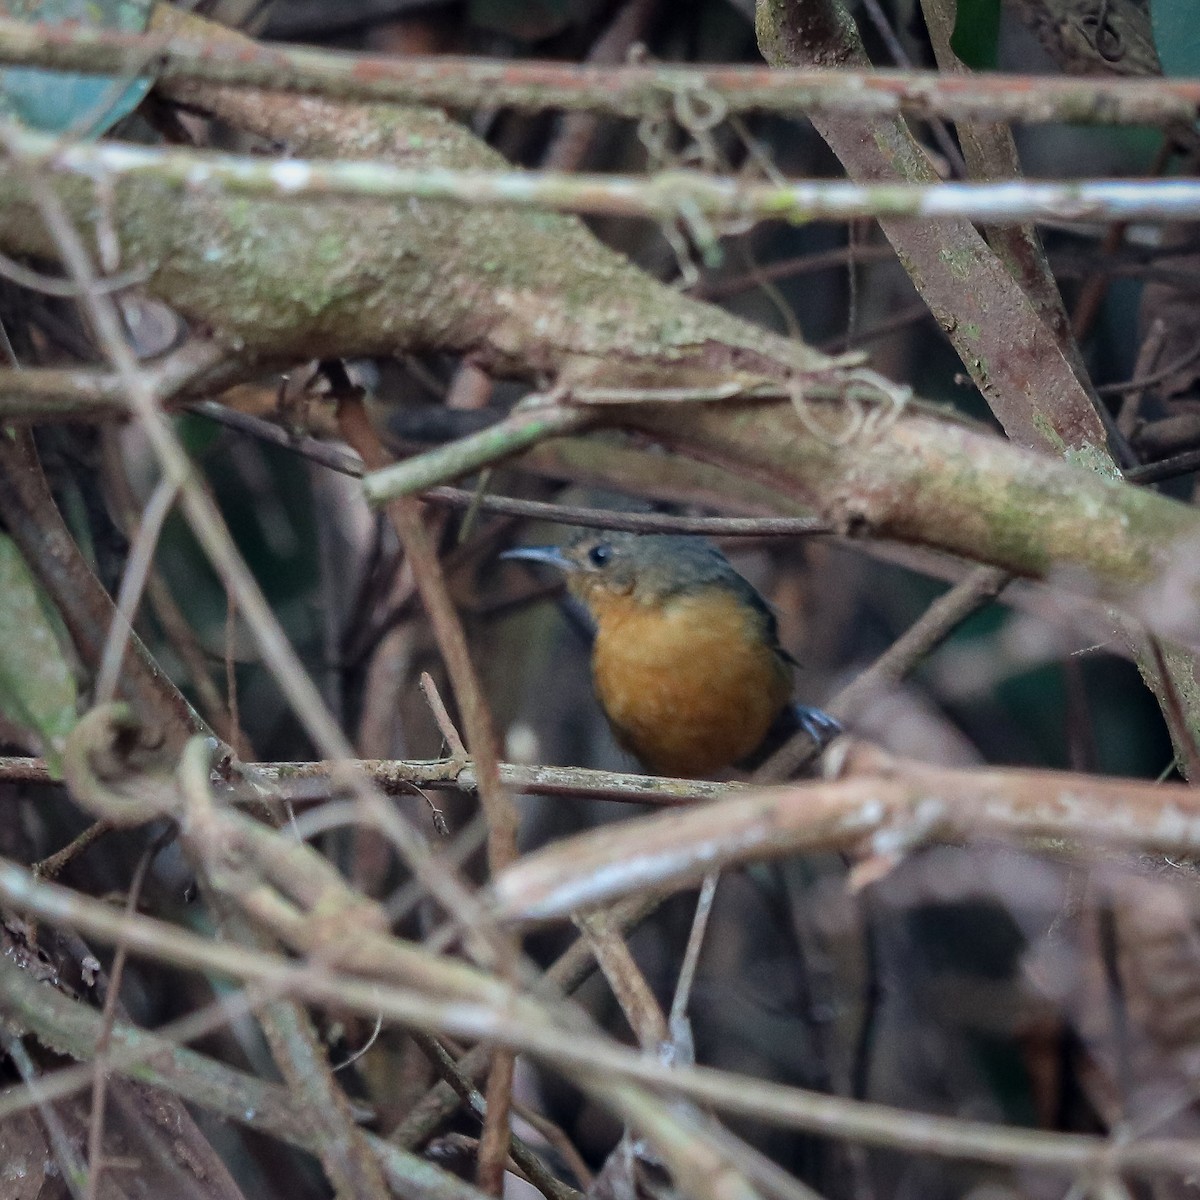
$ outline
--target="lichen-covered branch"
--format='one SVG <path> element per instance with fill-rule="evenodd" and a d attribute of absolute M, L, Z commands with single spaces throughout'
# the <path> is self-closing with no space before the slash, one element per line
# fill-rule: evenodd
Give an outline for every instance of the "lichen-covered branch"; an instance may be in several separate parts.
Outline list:
<path fill-rule="evenodd" d="M 682 384 L 820 370 L 830 359 L 673 292 L 599 244 L 575 218 L 489 209 L 470 212 L 415 196 L 401 204 L 370 201 L 353 206 L 286 198 L 286 186 L 267 198 L 230 194 L 213 175 L 213 187 L 184 187 L 186 173 L 160 179 L 149 175 L 117 175 L 110 213 L 125 259 L 146 269 L 146 289 L 245 358 L 283 359 L 432 350 L 467 354 L 497 374 L 611 385 Z M 11 173 L 0 180 L 0 245 L 10 252 L 52 256 L 53 248 L 37 219 L 29 193 Z M 92 184 L 78 177 L 59 180 L 60 194 L 76 218 L 90 214 L 97 200 Z M 409 177 L 429 196 L 438 179 L 421 168 Z M 439 138 L 429 115 L 411 132 L 414 140 Z M 246 164 L 270 176 L 285 166 L 247 158 Z M 114 147 L 67 152 L 105 157 Z"/>
<path fill-rule="evenodd" d="M 832 432 L 848 428 L 849 416 L 837 406 L 804 399 L 808 420 L 801 420 L 791 405 L 766 402 L 694 406 L 686 421 L 661 406 L 628 406 L 618 420 L 703 461 L 714 463 L 775 489 L 781 497 L 808 505 L 847 534 L 862 534 L 935 548 L 1029 578 L 1045 579 L 1088 599 L 1114 603 L 1158 633 L 1193 646 L 1200 645 L 1200 581 L 1191 567 L 1200 538 L 1200 516 L 1194 509 L 1069 462 L 1033 454 L 996 437 L 913 410 L 849 438 L 812 436 L 813 418 Z M 1175 605 L 1163 602 L 1171 594 L 1180 597 Z"/>

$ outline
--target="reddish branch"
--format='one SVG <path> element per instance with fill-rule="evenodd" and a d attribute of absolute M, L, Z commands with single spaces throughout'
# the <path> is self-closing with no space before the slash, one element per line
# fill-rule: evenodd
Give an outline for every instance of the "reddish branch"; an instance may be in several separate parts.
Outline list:
<path fill-rule="evenodd" d="M 871 117 L 903 113 L 911 117 L 1032 122 L 1151 124 L 1193 120 L 1200 105 L 1200 80 L 1184 79 L 993 75 L 967 80 L 920 71 L 790 69 L 782 72 L 753 67 L 653 65 L 602 67 L 551 62 L 354 55 L 286 45 L 235 47 L 201 36 L 131 35 L 81 26 L 44 26 L 0 20 L 0 62 L 105 73 L 149 69 L 160 82 L 234 84 L 348 100 L 434 105 L 455 109 L 510 107 L 532 111 L 560 108 L 635 117 L 667 111 L 687 115 L 689 103 L 718 104 L 727 112 L 842 113 Z"/>

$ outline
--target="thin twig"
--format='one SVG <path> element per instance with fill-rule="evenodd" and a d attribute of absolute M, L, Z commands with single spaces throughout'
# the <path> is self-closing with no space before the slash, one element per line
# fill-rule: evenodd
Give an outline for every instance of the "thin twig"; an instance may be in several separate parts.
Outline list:
<path fill-rule="evenodd" d="M 964 621 L 998 596 L 1012 579 L 1011 575 L 992 567 L 978 567 L 936 600 L 909 629 L 825 706 L 830 714 L 844 721 L 851 721 L 864 702 L 879 691 L 889 689 L 911 672 Z M 770 783 L 789 776 L 818 749 L 808 734 L 801 731 L 796 734 L 754 772 L 752 783 Z"/>
<path fill-rule="evenodd" d="M 771 1200 L 824 1200 L 820 1193 L 791 1175 L 771 1159 L 721 1125 L 714 1121 L 709 1123 L 706 1133 L 754 1183 L 758 1185 Z M 870 1200 L 870 1195 L 857 1191 L 852 1193 L 857 1200 Z"/>
<path fill-rule="evenodd" d="M 1133 373 L 1135 378 L 1147 376 L 1158 359 L 1167 333 L 1166 322 L 1159 316 L 1151 321 L 1139 347 Z M 1129 437 L 1135 430 L 1139 411 L 1143 397 L 1144 388 L 1140 386 L 1124 394 L 1117 413 L 1117 423 L 1124 436 Z"/>
<path fill-rule="evenodd" d="M 596 961 L 639 1044 L 645 1051 L 658 1052 L 668 1038 L 668 1025 L 652 989 L 633 957 L 619 928 L 614 927 L 607 912 L 573 914 L 573 920 L 588 942 Z"/>
<path fill-rule="evenodd" d="M 466 731 L 466 739 L 476 772 L 480 800 L 488 825 L 488 864 L 493 876 L 509 866 L 517 857 L 517 811 L 501 780 L 494 722 L 468 650 L 465 635 L 451 599 L 440 564 L 430 542 L 418 504 L 401 493 L 378 492 L 377 496 L 395 495 L 386 509 L 405 551 L 453 686 Z M 510 1112 L 515 1060 L 511 1050 L 501 1049 L 494 1056 L 486 1090 L 487 1108 L 478 1159 L 478 1184 L 483 1191 L 500 1196 L 511 1139 Z M 339 402 L 339 421 L 344 436 L 379 477 L 387 457 L 368 419 L 360 397 L 343 392 Z M 516 947 L 501 950 L 500 969 L 509 974 L 515 969 Z"/>
<path fill-rule="evenodd" d="M 58 172 L 88 179 L 150 177 L 166 188 L 212 188 L 232 196 L 252 196 L 294 201 L 305 199 L 379 201 L 438 200 L 470 207 L 497 207 L 645 218 L 689 212 L 707 219 L 841 221 L 867 217 L 1014 223 L 1053 219 L 1068 222 L 1148 219 L 1183 222 L 1193 219 L 1200 199 L 1200 184 L 1188 179 L 978 183 L 855 183 L 835 181 L 789 181 L 781 185 L 680 170 L 645 176 L 399 166 L 380 160 L 274 159 L 226 153 L 100 142 L 60 145 L 56 139 L 8 125 L 2 137 L 12 152 L 30 161 L 52 160 Z M 409 491 L 429 484 L 416 482 Z"/>
<path fill-rule="evenodd" d="M 90 670 L 97 670 L 112 623 L 113 601 L 89 566 L 55 502 L 29 429 L 19 426 L 0 440 L 0 512 L 12 537 L 58 609 L 81 659 Z M 132 652 L 126 655 L 120 697 L 131 704 L 145 725 L 169 741 L 207 728 L 182 694 L 153 659 L 135 633 L 130 638 Z"/>
<path fill-rule="evenodd" d="M 147 503 L 130 548 L 95 686 L 95 704 L 106 704 L 115 696 L 123 659 L 163 526 L 179 492 L 176 482 L 163 478 L 155 487 Z"/>
<path fill-rule="evenodd" d="M 50 880 L 56 879 L 69 864 L 96 841 L 112 830 L 113 826 L 108 821 L 100 820 L 91 824 L 64 847 L 33 865 L 32 869 L 39 878 Z"/>
<path fill-rule="evenodd" d="M 864 6 L 871 21 L 886 46 L 896 66 L 900 68 L 912 69 L 912 63 L 878 0 L 865 0 Z M 933 118 L 930 122 L 930 127 L 939 148 L 954 176 L 958 178 L 967 178 L 969 173 L 963 154 L 941 118 Z"/>
<path fill-rule="evenodd" d="M 1147 635 L 1151 660 L 1157 673 L 1163 713 L 1172 732 L 1172 741 L 1180 758 L 1180 767 L 1185 777 L 1194 783 L 1200 782 L 1200 751 L 1195 734 L 1189 726 L 1177 688 L 1175 675 L 1172 671 L 1164 653 L 1163 643 L 1157 636 Z"/>
<path fill-rule="evenodd" d="M 400 462 L 389 462 L 386 456 L 375 456 L 381 460 L 363 476 L 363 490 L 370 504 L 380 504 L 426 491 L 446 481 L 466 475 L 523 451 L 549 438 L 580 432 L 593 422 L 595 416 L 581 409 L 548 402 L 518 409 L 486 429 Z M 367 436 L 378 445 L 378 436 L 364 415 L 362 432 L 354 433 L 361 443 Z M 352 443 L 361 453 L 363 446 Z"/>
<path fill-rule="evenodd" d="M 966 620 L 1000 595 L 1013 577 L 995 569 L 985 567 L 976 569 L 932 603 L 922 616 L 864 671 L 835 697 L 830 706 L 833 715 L 849 720 L 871 694 L 896 683 L 910 673 Z"/>
<path fill-rule="evenodd" d="M 786 537 L 834 534 L 833 524 L 818 517 L 695 517 L 664 513 L 640 513 L 561 504 L 486 494 L 442 485 L 417 494 L 422 503 L 466 509 L 475 504 L 484 511 L 582 527 L 641 533 L 675 533 L 727 537 Z M 339 447 L 312 437 L 297 437 L 280 426 L 213 401 L 202 401 L 186 406 L 192 412 L 269 443 L 294 452 L 340 473 L 360 478 L 364 473 L 360 457 Z"/>
<path fill-rule="evenodd" d="M 248 757 L 241 741 L 233 735 L 225 702 L 211 675 L 209 660 L 194 630 L 181 610 L 160 572 L 152 568 L 147 579 L 146 593 L 155 618 L 186 671 L 202 714 L 218 735 L 235 748 L 242 757 Z M 120 527 L 127 537 L 132 538 L 138 523 L 136 500 L 128 478 L 118 438 L 110 427 L 101 432 L 101 459 L 106 498 Z"/>
<path fill-rule="evenodd" d="M 430 1090 L 409 1112 L 391 1136 L 396 1144 L 413 1149 L 424 1144 L 457 1107 L 457 1095 L 443 1082 Z M 572 992 L 590 976 L 596 965 L 592 947 L 587 938 L 579 937 L 546 971 L 546 983 L 566 993 Z M 607 911 L 607 919 L 610 929 L 627 931 L 648 917 L 661 904 L 661 899 L 651 893 L 618 905 Z M 490 1060 L 490 1049 L 482 1044 L 476 1046 L 458 1061 L 458 1068 L 465 1078 L 476 1080 L 482 1078 Z"/>
<path fill-rule="evenodd" d="M 752 271 L 731 277 L 702 281 L 689 290 L 689 294 L 699 299 L 714 301 L 723 300 L 760 286 L 762 282 L 775 282 L 833 269 L 844 269 L 848 264 L 863 265 L 874 262 L 895 261 L 895 252 L 890 245 L 848 246 L 790 257 L 763 264 Z"/>
<path fill-rule="evenodd" d="M 358 55 L 280 44 L 233 47 L 187 33 L 136 35 L 79 25 L 32 25 L 10 19 L 0 22 L 0 61 L 100 73 L 126 69 L 131 53 L 156 63 L 155 77 L 168 82 L 208 82 L 349 99 L 425 104 L 456 109 L 514 107 L 528 111 L 563 108 L 634 117 L 656 115 L 689 96 L 714 97 L 730 112 L 773 111 L 945 117 L 950 120 L 1063 121 L 1142 124 L 1191 123 L 1200 104 L 1200 85 L 1192 79 L 1033 76 L 987 73 L 967 86 L 934 71 L 767 69 L 747 66 L 682 66 L 674 63 L 611 67 L 531 60 L 406 56 Z"/>
<path fill-rule="evenodd" d="M 86 1165 L 80 1162 L 73 1143 L 66 1131 L 59 1116 L 44 1098 L 38 1071 L 19 1037 L 0 1030 L 0 1043 L 19 1073 L 30 1096 L 37 1108 L 48 1133 L 61 1175 L 74 1200 L 85 1200 L 82 1188 L 87 1187 L 88 1173 Z"/>
<path fill-rule="evenodd" d="M 702 882 L 690 931 L 673 998 L 668 1020 L 675 1061 L 694 1062 L 694 1049 L 687 1013 L 701 950 L 711 914 L 719 877 L 717 872 L 705 876 Z"/>
<path fill-rule="evenodd" d="M 927 305 L 922 301 L 917 301 L 886 318 L 866 327 L 849 330 L 844 334 L 839 334 L 820 343 L 818 347 L 824 352 L 838 353 L 893 334 L 920 322 L 932 319 L 932 315 Z"/>
<path fill-rule="evenodd" d="M 56 297 L 75 298 L 81 294 L 77 285 L 69 280 L 57 279 L 33 270 L 5 255 L 0 252 L 0 277 L 6 278 L 20 286 L 38 292 Z M 126 289 L 145 281 L 148 273 L 144 270 L 138 269 L 97 281 L 97 287 L 102 292 L 114 292 Z"/>
<path fill-rule="evenodd" d="M 1191 450 L 1158 461 L 1129 468 L 1125 471 L 1126 478 L 1131 482 L 1148 485 L 1200 470 L 1200 450 Z"/>
<path fill-rule="evenodd" d="M 675 779 L 583 768 L 535 766 L 501 763 L 501 781 L 515 794 L 548 795 L 646 805 L 653 807 L 679 807 L 714 799 L 745 787 L 738 783 Z M 296 807 L 325 802 L 340 785 L 339 763 L 315 762 L 254 763 L 254 787 L 233 786 L 230 797 L 233 802 L 257 803 L 267 787 Z M 452 758 L 436 760 L 352 760 L 351 765 L 388 796 L 410 795 L 414 787 L 472 792 L 477 788 L 474 767 Z M 43 758 L 0 757 L 0 781 L 50 785 L 55 783 Z"/>
<path fill-rule="evenodd" d="M 1127 381 L 1102 385 L 1095 390 L 1101 395 L 1121 395 L 1133 392 L 1137 392 L 1168 379 L 1181 370 L 1197 362 L 1200 357 L 1200 345 L 1191 347 L 1175 360 L 1147 375 L 1135 377 Z"/>
<path fill-rule="evenodd" d="M 619 67 L 626 62 L 632 48 L 644 34 L 658 8 L 658 0 L 627 0 L 616 11 L 609 24 L 597 38 L 588 51 L 586 62 L 593 66 Z M 561 170 L 579 170 L 586 158 L 600 124 L 597 113 L 578 110 L 562 116 L 541 160 L 541 166 Z"/>
<path fill-rule="evenodd" d="M 452 720 L 434 681 L 427 671 L 421 673 L 419 685 L 449 750 L 451 757 L 465 763 L 469 757 L 465 746 Z"/>
<path fill-rule="evenodd" d="M 211 940 L 144 916 L 127 918 L 99 902 L 54 885 L 39 883 L 18 865 L 0 859 L 0 897 L 22 910 L 106 941 L 127 937 L 132 951 L 221 975 L 288 990 L 314 1001 L 414 1026 L 469 1037 L 503 1040 L 549 1061 L 596 1087 L 600 1078 L 629 1078 L 706 1103 L 789 1127 L 927 1154 L 1050 1169 L 1073 1174 L 1102 1167 L 1134 1176 L 1200 1171 L 1200 1149 L 1185 1139 L 1116 1141 L 1088 1135 L 1048 1133 L 929 1115 L 804 1091 L 707 1068 L 668 1068 L 640 1053 L 588 1034 L 531 1026 L 509 1010 L 495 1011 L 464 1002 L 449 1004 L 376 979 L 360 981 L 341 971 L 334 977 L 278 956 Z"/>
<path fill-rule="evenodd" d="M 110 1049 L 119 1001 L 120 990 L 127 958 L 127 948 L 123 940 L 116 945 L 101 1017 L 99 1036 L 96 1040 L 88 1136 L 88 1174 L 86 1200 L 96 1200 L 104 1168 L 103 1151 L 103 1136 L 108 1074 L 105 1061 Z M 137 911 L 145 878 L 160 843 L 157 838 L 141 855 L 130 884 L 124 912 L 131 915 Z"/>
<path fill-rule="evenodd" d="M 240 722 L 239 702 L 235 652 L 237 628 L 237 611 L 236 602 L 232 594 L 226 593 L 226 615 L 224 624 L 223 655 L 226 695 L 226 705 L 229 716 L 229 724 L 232 746 L 241 746 L 243 739 Z"/>
<path fill-rule="evenodd" d="M 452 1087 L 469 1110 L 482 1122 L 486 1122 L 486 1099 L 461 1072 L 457 1063 L 436 1038 L 420 1033 L 412 1033 L 413 1040 L 441 1077 Z M 533 1186 L 550 1200 L 581 1200 L 581 1193 L 557 1178 L 546 1166 L 538 1155 L 520 1138 L 513 1134 L 510 1150 L 512 1159 Z"/>
<path fill-rule="evenodd" d="M 568 1134 L 561 1126 L 527 1105 L 514 1101 L 513 1109 L 515 1114 L 525 1121 L 546 1139 L 562 1158 L 571 1173 L 587 1192 L 594 1182 L 594 1174 Z"/>

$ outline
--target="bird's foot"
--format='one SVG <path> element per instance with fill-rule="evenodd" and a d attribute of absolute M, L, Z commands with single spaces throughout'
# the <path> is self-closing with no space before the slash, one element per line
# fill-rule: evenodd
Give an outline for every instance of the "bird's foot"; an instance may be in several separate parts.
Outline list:
<path fill-rule="evenodd" d="M 844 727 L 836 718 L 818 708 L 796 704 L 793 709 L 797 725 L 805 731 L 818 745 L 822 747 L 844 732 Z"/>

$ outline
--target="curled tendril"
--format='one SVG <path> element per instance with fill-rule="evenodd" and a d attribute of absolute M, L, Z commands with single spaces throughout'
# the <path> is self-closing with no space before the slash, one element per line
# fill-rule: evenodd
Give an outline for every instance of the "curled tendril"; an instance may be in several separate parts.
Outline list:
<path fill-rule="evenodd" d="M 721 249 L 718 232 L 699 207 L 693 200 L 685 197 L 677 205 L 677 219 L 688 233 L 698 250 L 705 265 L 711 268 L 719 265 L 721 260 Z"/>
<path fill-rule="evenodd" d="M 912 394 L 911 389 L 886 387 L 868 371 L 850 371 L 842 396 L 847 419 L 843 428 L 833 428 L 822 423 L 805 395 L 802 383 L 797 379 L 789 380 L 788 389 L 793 408 L 804 427 L 814 438 L 831 447 L 842 448 L 859 439 L 873 439 L 891 427 L 903 413 Z"/>
<path fill-rule="evenodd" d="M 158 763 L 142 761 L 144 748 L 140 743 L 141 725 L 126 704 L 107 704 L 96 707 L 83 716 L 67 738 L 63 753 L 63 775 L 74 799 L 96 817 L 116 826 L 130 827 L 174 814 L 178 805 L 170 770 Z"/>
<path fill-rule="evenodd" d="M 727 117 L 728 105 L 722 96 L 710 90 L 683 85 L 668 89 L 670 105 L 643 117 L 637 124 L 637 136 L 646 152 L 648 169 L 654 172 L 690 167 L 712 170 L 721 169 L 721 157 L 711 131 Z M 678 284 L 685 289 L 694 285 L 700 278 L 688 238 L 695 244 L 706 266 L 719 265 L 721 251 L 719 240 L 722 232 L 693 204 L 680 205 L 673 217 L 660 220 L 660 228 L 677 261 L 680 276 Z M 678 127 L 689 136 L 683 148 L 675 149 L 673 136 Z"/>
<path fill-rule="evenodd" d="M 675 118 L 680 125 L 695 137 L 706 134 L 723 122 L 729 114 L 728 103 L 720 93 L 706 87 L 683 85 L 672 90 L 672 106 Z"/>
<path fill-rule="evenodd" d="M 888 385 L 873 373 L 860 370 L 851 370 L 848 374 L 847 390 L 869 405 L 861 433 L 864 438 L 878 436 L 890 429 L 902 416 L 913 396 L 913 390 L 906 386 Z"/>
<path fill-rule="evenodd" d="M 818 441 L 832 447 L 841 447 L 850 443 L 862 429 L 865 419 L 865 411 L 862 404 L 847 395 L 846 410 L 849 418 L 844 428 L 836 429 L 822 424 L 804 393 L 803 384 L 793 378 L 787 386 L 794 411 L 804 427 Z"/>
<path fill-rule="evenodd" d="M 638 140 L 646 152 L 649 170 L 660 170 L 672 162 L 674 155 L 671 145 L 672 124 L 665 111 L 643 116 L 637 123 L 636 132 Z"/>

